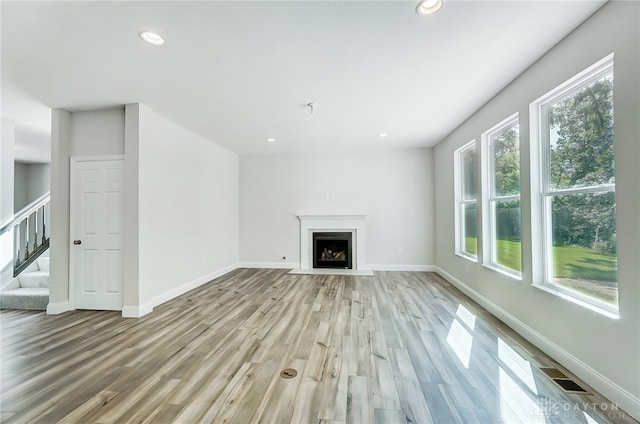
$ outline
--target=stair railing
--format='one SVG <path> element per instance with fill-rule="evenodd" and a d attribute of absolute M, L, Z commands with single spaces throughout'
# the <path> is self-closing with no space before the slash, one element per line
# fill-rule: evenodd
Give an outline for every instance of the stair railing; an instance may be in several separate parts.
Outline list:
<path fill-rule="evenodd" d="M 45 251 L 49 246 L 50 236 L 49 232 L 50 202 L 50 192 L 47 192 L 26 206 L 21 210 L 15 214 L 13 218 L 0 227 L 0 237 L 13 229 L 14 241 L 13 275 L 16 276 Z"/>

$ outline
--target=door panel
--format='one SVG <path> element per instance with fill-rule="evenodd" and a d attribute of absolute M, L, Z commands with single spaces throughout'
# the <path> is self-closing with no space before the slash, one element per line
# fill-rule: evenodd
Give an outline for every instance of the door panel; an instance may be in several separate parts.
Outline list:
<path fill-rule="evenodd" d="M 74 180 L 71 185 L 74 192 L 72 208 L 71 238 L 72 276 L 75 299 L 75 308 L 81 309 L 122 310 L 123 301 L 123 252 L 122 248 L 123 212 L 123 162 L 120 158 L 113 160 L 80 160 L 72 162 Z"/>
<path fill-rule="evenodd" d="M 107 285 L 106 289 L 108 293 L 119 293 L 123 286 L 123 265 L 122 250 L 110 249 L 106 251 L 106 263 Z"/>
<path fill-rule="evenodd" d="M 81 249 L 81 260 L 78 264 L 80 269 L 81 281 L 83 282 L 82 289 L 83 293 L 96 293 L 98 289 L 97 287 L 98 275 L 98 251 L 94 249 Z"/>
<path fill-rule="evenodd" d="M 94 236 L 97 235 L 98 229 L 97 231 L 98 225 L 97 221 L 98 217 L 98 193 L 92 192 L 84 192 L 82 195 L 81 206 L 83 222 L 82 225 L 82 235 L 86 236 L 90 235 Z"/>

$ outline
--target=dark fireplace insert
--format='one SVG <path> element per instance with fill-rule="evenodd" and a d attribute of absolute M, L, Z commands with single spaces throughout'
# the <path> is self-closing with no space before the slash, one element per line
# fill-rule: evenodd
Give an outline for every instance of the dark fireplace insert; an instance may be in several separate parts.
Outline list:
<path fill-rule="evenodd" d="M 313 268 L 352 269 L 352 232 L 317 232 L 313 234 Z"/>

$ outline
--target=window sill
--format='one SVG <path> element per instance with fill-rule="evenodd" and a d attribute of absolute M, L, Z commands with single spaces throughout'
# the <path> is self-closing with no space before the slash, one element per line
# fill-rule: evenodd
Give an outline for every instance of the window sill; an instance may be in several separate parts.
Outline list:
<path fill-rule="evenodd" d="M 460 252 L 455 252 L 455 255 L 459 257 L 473 262 L 478 263 L 477 255 L 476 257 Z"/>
<path fill-rule="evenodd" d="M 616 320 L 620 319 L 619 312 L 610 310 L 580 299 L 565 293 L 562 291 L 549 286 L 548 284 L 532 284 L 532 286 L 536 288 L 549 293 L 556 296 L 573 303 L 597 313 Z"/>
<path fill-rule="evenodd" d="M 491 270 L 516 280 L 518 281 L 522 281 L 522 276 L 521 274 L 516 272 L 517 271 L 512 271 L 493 264 L 483 264 L 483 266 Z"/>

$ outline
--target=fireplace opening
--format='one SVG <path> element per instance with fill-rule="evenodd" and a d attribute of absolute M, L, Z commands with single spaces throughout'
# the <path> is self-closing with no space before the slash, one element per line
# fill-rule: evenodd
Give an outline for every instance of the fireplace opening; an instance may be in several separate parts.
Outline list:
<path fill-rule="evenodd" d="M 315 232 L 313 235 L 313 268 L 352 269 L 352 232 Z"/>

